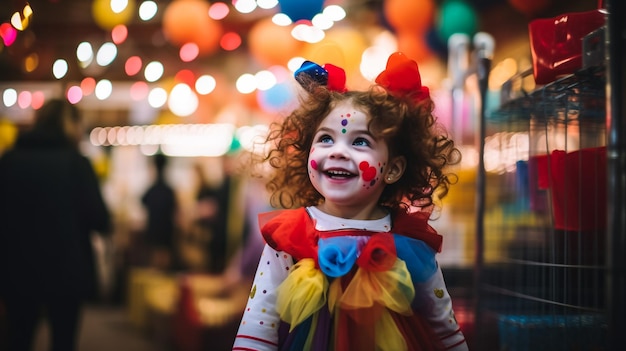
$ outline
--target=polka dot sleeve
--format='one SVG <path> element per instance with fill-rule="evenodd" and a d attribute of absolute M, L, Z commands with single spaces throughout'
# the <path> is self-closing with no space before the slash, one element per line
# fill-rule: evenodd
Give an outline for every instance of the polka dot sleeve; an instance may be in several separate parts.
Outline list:
<path fill-rule="evenodd" d="M 265 245 L 257 270 L 244 313 L 232 350 L 277 350 L 279 317 L 275 310 L 277 288 L 287 276 L 293 264 L 293 258 L 288 254 L 274 250 L 270 246 Z"/>
<path fill-rule="evenodd" d="M 415 300 L 422 302 L 418 308 L 424 315 L 430 323 L 434 331 L 439 337 L 444 346 L 446 351 L 467 351 L 468 349 L 464 336 L 458 324 L 453 311 L 451 298 L 447 290 L 441 269 L 437 264 L 437 269 L 430 279 L 422 283 L 416 284 L 415 288 L 416 292 L 416 296 Z"/>

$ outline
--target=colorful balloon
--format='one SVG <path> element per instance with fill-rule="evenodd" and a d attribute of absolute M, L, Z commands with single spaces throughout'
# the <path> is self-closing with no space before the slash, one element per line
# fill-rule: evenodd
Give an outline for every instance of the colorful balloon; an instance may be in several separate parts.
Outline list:
<path fill-rule="evenodd" d="M 127 6 L 120 12 L 116 12 L 112 9 L 110 0 L 94 0 L 92 4 L 92 15 L 96 24 L 103 29 L 107 30 L 111 30 L 116 26 L 122 24 L 127 24 L 134 14 L 135 8 L 135 0 L 128 0 Z"/>
<path fill-rule="evenodd" d="M 304 45 L 304 43 L 295 39 L 291 34 L 292 26 L 280 26 L 273 23 L 270 18 L 258 20 L 251 29 L 248 34 L 248 47 L 252 56 L 263 65 L 269 66 L 276 65 L 286 66 L 289 60 L 298 54 Z"/>
<path fill-rule="evenodd" d="M 471 38 L 477 31 L 478 25 L 478 19 L 477 14 L 473 7 L 463 0 L 446 0 L 441 6 L 437 20 L 437 31 L 440 38 L 447 43 L 447 42 L 451 35 L 458 33 L 468 34 Z"/>
<path fill-rule="evenodd" d="M 383 10 L 387 21 L 392 28 L 399 32 L 412 32 L 416 34 L 420 34 L 424 32 L 432 25 L 435 11 L 435 6 L 432 0 L 385 0 L 383 6 Z"/>
<path fill-rule="evenodd" d="M 280 11 L 285 14 L 294 22 L 301 20 L 311 20 L 314 16 L 322 11 L 324 0 L 279 0 L 278 3 L 279 3 Z"/>
<path fill-rule="evenodd" d="M 216 51 L 219 47 L 219 43 L 223 30 L 221 23 L 210 18 L 208 14 L 210 6 L 208 2 L 201 0 L 177 0 L 170 3 L 167 7 L 163 15 L 162 25 L 164 34 L 168 41 L 174 45 L 181 46 L 187 43 L 194 43 L 198 46 L 200 55 L 208 55 Z"/>

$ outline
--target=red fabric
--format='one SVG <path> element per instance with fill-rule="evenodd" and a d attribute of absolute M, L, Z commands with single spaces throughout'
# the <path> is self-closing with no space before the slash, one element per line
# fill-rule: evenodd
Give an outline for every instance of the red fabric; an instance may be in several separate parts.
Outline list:
<path fill-rule="evenodd" d="M 389 90 L 392 94 L 403 95 L 414 95 L 415 101 L 420 101 L 429 97 L 429 89 L 421 84 L 421 76 L 416 62 L 410 59 L 401 52 L 395 52 L 388 59 L 386 69 L 377 76 L 375 82 Z"/>
<path fill-rule="evenodd" d="M 298 209 L 280 210 L 259 214 L 259 222 L 262 234 L 267 243 L 276 250 L 289 252 L 295 259 L 313 258 L 317 264 L 317 242 L 320 236 L 329 237 L 339 235 L 372 235 L 372 232 L 357 230 L 345 230 L 322 232 L 315 230 L 315 224 L 303 207 Z M 399 210 L 392 217 L 392 228 L 391 232 L 423 241 L 437 252 L 441 251 L 443 238 L 428 223 L 430 212 L 417 212 L 409 213 Z"/>
<path fill-rule="evenodd" d="M 330 90 L 340 92 L 342 93 L 347 91 L 346 84 L 346 75 L 345 71 L 341 68 L 331 64 L 326 63 L 323 67 L 328 73 L 328 79 L 327 88 Z"/>
<path fill-rule="evenodd" d="M 379 272 L 386 271 L 392 268 L 397 258 L 396 247 L 391 233 L 378 233 L 380 234 L 373 235 L 368 242 L 363 248 L 356 262 L 358 266 L 367 270 Z"/>
<path fill-rule="evenodd" d="M 313 221 L 304 208 L 289 210 L 280 210 L 267 213 L 263 213 L 258 216 L 262 234 L 268 244 L 273 248 L 279 251 L 284 251 L 290 253 L 295 259 L 299 260 L 303 258 L 312 258 L 315 262 L 317 268 L 319 268 L 317 253 L 319 235 L 315 229 Z"/>
<path fill-rule="evenodd" d="M 437 233 L 435 229 L 428 224 L 430 213 L 417 211 L 418 212 L 408 213 L 402 211 L 398 211 L 393 218 L 393 223 L 392 232 L 412 238 L 424 241 L 428 245 L 437 252 L 441 252 L 443 237 Z"/>

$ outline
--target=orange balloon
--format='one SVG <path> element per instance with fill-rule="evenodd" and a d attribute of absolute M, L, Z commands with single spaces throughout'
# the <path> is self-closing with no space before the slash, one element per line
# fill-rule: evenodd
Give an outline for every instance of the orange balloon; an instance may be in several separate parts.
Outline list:
<path fill-rule="evenodd" d="M 423 33 L 432 26 L 435 10 L 435 6 L 432 0 L 384 0 L 383 9 L 386 19 L 391 26 L 398 31 L 403 31 L 407 30 L 419 33 Z"/>
<path fill-rule="evenodd" d="M 520 12 L 528 16 L 533 17 L 540 14 L 544 11 L 551 5 L 551 1 L 545 0 L 508 0 L 511 6 Z"/>
<path fill-rule="evenodd" d="M 402 52 L 408 57 L 418 62 L 423 61 L 428 59 L 432 54 L 425 39 L 423 35 L 416 35 L 413 33 L 398 33 L 397 36 L 398 51 Z"/>
<path fill-rule="evenodd" d="M 285 66 L 291 58 L 297 56 L 304 43 L 295 39 L 291 34 L 292 26 L 279 26 L 273 23 L 269 17 L 261 20 L 254 24 L 248 34 L 248 48 L 253 57 L 262 64 L 268 66 L 278 65 Z"/>
<path fill-rule="evenodd" d="M 223 30 L 221 23 L 216 21 L 209 17 L 208 13 L 210 4 L 203 0 L 177 0 L 170 3 L 167 7 L 163 15 L 162 25 L 164 34 L 168 41 L 175 45 L 181 46 L 187 43 L 194 43 L 198 46 L 200 55 L 207 55 L 216 51 L 219 47 L 219 43 Z"/>

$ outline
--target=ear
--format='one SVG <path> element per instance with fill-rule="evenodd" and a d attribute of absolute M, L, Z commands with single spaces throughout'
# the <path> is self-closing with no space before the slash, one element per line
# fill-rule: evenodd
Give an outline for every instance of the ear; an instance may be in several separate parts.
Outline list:
<path fill-rule="evenodd" d="M 406 158 L 403 156 L 396 156 L 391 159 L 386 170 L 384 178 L 385 183 L 392 184 L 399 180 L 403 175 L 406 168 Z"/>

